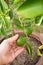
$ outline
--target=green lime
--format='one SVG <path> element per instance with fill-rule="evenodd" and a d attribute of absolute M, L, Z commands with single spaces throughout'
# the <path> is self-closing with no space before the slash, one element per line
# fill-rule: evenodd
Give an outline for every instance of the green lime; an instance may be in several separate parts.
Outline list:
<path fill-rule="evenodd" d="M 18 47 L 19 46 L 23 46 L 25 44 L 26 40 L 26 38 L 22 36 L 19 36 L 19 37 L 16 43 Z"/>
<path fill-rule="evenodd" d="M 24 34 L 26 35 L 30 35 L 32 32 L 32 28 L 30 27 L 26 27 L 24 30 Z"/>

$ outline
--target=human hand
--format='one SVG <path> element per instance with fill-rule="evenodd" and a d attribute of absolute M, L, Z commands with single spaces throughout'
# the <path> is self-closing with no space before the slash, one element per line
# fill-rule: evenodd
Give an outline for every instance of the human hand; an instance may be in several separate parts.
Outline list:
<path fill-rule="evenodd" d="M 16 34 L 16 35 L 10 38 L 3 41 L 0 45 L 0 57 L 1 63 L 0 64 L 6 64 L 13 61 L 16 57 L 17 55 L 21 53 L 24 49 L 24 47 L 18 47 L 14 44 L 16 41 L 18 37 L 18 34 Z"/>

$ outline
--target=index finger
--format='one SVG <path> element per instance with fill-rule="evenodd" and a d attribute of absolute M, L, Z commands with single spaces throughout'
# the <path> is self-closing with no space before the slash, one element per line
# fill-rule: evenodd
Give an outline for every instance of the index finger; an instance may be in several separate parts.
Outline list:
<path fill-rule="evenodd" d="M 17 33 L 16 35 L 7 39 L 7 42 L 8 40 L 11 44 L 12 43 L 16 41 L 19 35 Z"/>

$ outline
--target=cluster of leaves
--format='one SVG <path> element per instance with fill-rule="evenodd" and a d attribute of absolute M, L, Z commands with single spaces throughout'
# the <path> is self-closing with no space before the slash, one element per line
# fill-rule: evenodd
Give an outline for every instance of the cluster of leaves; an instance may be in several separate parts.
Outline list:
<path fill-rule="evenodd" d="M 43 1 L 41 0 L 26 0 L 18 9 L 17 11 L 18 13 L 21 17 L 30 18 L 38 16 L 42 14 L 43 14 Z"/>
<path fill-rule="evenodd" d="M 4 0 L 0 0 L 0 33 L 6 36 L 6 32 L 10 27 L 9 28 L 10 24 L 10 18 L 7 14 L 8 10 L 9 10 L 7 5 L 5 1 Z"/>
<path fill-rule="evenodd" d="M 9 2 L 6 1 L 8 0 L 0 0 L 0 36 L 1 34 L 7 37 L 7 33 L 12 27 L 13 29 L 12 31 L 14 32 L 14 27 L 18 28 L 16 29 L 21 29 L 24 33 L 25 36 L 24 37 L 22 36 L 19 37 L 17 41 L 17 45 L 19 46 L 23 46 L 25 42 L 26 44 L 25 43 L 26 46 L 25 47 L 28 52 L 31 56 L 33 56 L 32 51 L 31 44 L 28 40 L 28 36 L 32 33 L 31 22 L 32 22 L 31 18 L 38 16 L 43 14 L 43 13 L 42 9 L 43 11 L 42 4 L 42 0 L 41 1 L 39 0 L 34 0 L 36 1 L 32 0 L 34 1 L 30 0 L 9 0 Z M 7 2 L 7 3 L 6 4 L 6 2 Z M 36 23 L 36 22 L 35 21 L 35 23 Z M 13 34 L 13 33 L 12 32 L 12 34 Z M 22 43 L 22 41 L 23 41 L 23 42 Z"/>
<path fill-rule="evenodd" d="M 4 0 L 0 0 L 0 34 L 1 34 L 5 36 L 7 35 L 7 31 L 9 31 L 10 28 L 11 26 L 10 24 L 11 24 L 11 20 L 13 22 L 15 20 L 15 21 L 18 21 L 17 23 L 15 23 L 16 26 L 18 26 L 19 28 L 21 28 L 19 21 L 17 18 L 16 19 L 14 18 L 13 13 L 15 15 L 15 12 L 14 9 L 18 8 L 16 7 L 18 2 L 19 3 L 20 2 L 20 4 L 18 4 L 19 7 L 22 4 L 20 0 L 10 0 L 10 2 L 8 3 L 7 0 L 4 1 Z M 13 7 L 13 6 L 15 6 Z M 7 3 L 6 2 L 7 2 Z M 15 5 L 16 4 L 16 5 Z M 19 27 L 20 26 L 20 27 Z"/>
<path fill-rule="evenodd" d="M 23 20 L 18 17 L 16 18 L 17 17 L 13 15 L 16 15 L 13 13 L 15 13 L 13 9 L 12 10 L 12 6 L 20 1 L 20 0 L 17 1 L 15 0 L 16 1 L 12 0 L 10 2 L 10 4 L 7 4 L 4 0 L 0 0 L 0 34 L 1 34 L 7 37 L 7 32 L 11 29 L 12 25 L 12 23 L 14 23 L 13 26 L 14 26 L 18 29 L 21 29 L 24 33 L 25 36 L 24 37 L 22 36 L 19 37 L 17 41 L 17 45 L 19 46 L 23 46 L 25 42 L 26 43 L 27 43 L 26 46 L 26 48 L 29 54 L 32 56 L 32 51 L 30 43 L 27 39 L 27 36 L 31 34 L 32 33 L 31 24 L 30 20 L 28 18 L 24 19 Z M 16 7 L 15 9 L 17 9 Z M 4 5 L 3 6 L 3 4 L 4 4 Z M 13 27 L 13 29 L 14 29 L 14 28 Z M 13 32 L 14 32 L 14 31 L 13 30 Z M 12 32 L 12 34 L 13 34 L 13 33 Z M 28 41 L 29 42 L 27 42 L 27 41 Z"/>

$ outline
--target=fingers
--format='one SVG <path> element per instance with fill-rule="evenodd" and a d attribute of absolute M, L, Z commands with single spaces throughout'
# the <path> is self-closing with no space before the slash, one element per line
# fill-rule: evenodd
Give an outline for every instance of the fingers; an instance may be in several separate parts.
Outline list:
<path fill-rule="evenodd" d="M 13 44 L 17 39 L 19 35 L 17 33 L 15 36 L 11 37 L 8 39 L 6 40 L 9 42 L 11 43 L 9 44 Z"/>
<path fill-rule="evenodd" d="M 24 47 L 20 47 L 16 48 L 12 53 L 12 57 L 11 55 L 13 61 L 24 49 Z"/>
<path fill-rule="evenodd" d="M 16 57 L 25 49 L 22 47 L 18 48 L 18 49 L 15 53 L 14 55 L 16 59 Z"/>

